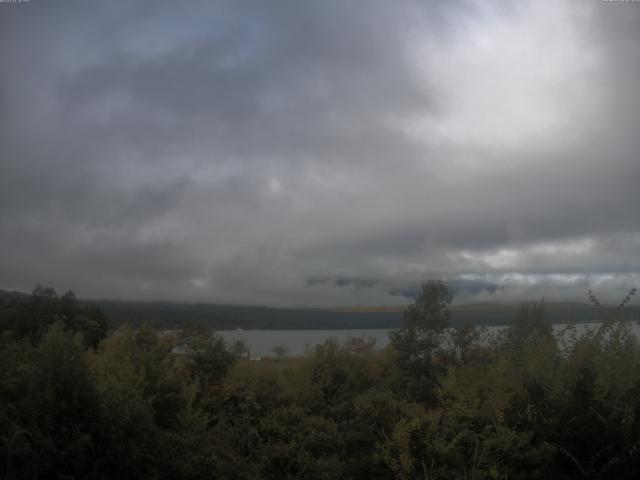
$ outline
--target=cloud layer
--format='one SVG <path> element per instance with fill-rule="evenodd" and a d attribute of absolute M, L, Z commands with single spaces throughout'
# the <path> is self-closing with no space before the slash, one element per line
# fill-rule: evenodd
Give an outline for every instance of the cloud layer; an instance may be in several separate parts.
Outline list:
<path fill-rule="evenodd" d="M 448 278 L 463 299 L 582 298 L 589 287 L 615 296 L 640 282 L 639 146 L 640 95 L 639 5 L 613 2 L 412 2 L 279 2 L 33 1 L 23 4 L 0 4 L 0 41 L 3 47 L 0 81 L 0 288 L 28 289 L 38 282 L 75 290 L 80 296 L 317 306 L 403 303 L 421 279 Z"/>

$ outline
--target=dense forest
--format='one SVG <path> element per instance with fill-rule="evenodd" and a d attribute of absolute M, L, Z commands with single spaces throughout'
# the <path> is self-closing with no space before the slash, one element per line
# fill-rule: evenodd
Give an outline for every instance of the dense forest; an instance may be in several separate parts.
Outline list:
<path fill-rule="evenodd" d="M 0 297 L 0 449 L 7 461 L 0 468 L 0 478 L 27 478 L 94 479 L 128 478 L 143 479 L 379 479 L 636 478 L 640 467 L 640 346 L 630 330 L 627 306 L 635 289 L 615 310 L 608 310 L 600 327 L 580 336 L 570 323 L 560 338 L 555 338 L 542 301 L 520 307 L 508 329 L 488 341 L 472 325 L 450 327 L 452 294 L 444 283 L 433 281 L 424 283 L 414 303 L 405 310 L 402 325 L 391 334 L 391 344 L 381 352 L 367 338 L 353 339 L 343 345 L 328 340 L 304 357 L 249 361 L 240 345 L 229 345 L 202 325 L 185 325 L 177 334 L 164 335 L 149 326 L 109 328 L 102 310 L 79 302 L 71 292 L 61 295 L 49 288 L 37 287 L 31 296 L 11 295 Z M 594 309 L 602 308 L 592 294 Z"/>

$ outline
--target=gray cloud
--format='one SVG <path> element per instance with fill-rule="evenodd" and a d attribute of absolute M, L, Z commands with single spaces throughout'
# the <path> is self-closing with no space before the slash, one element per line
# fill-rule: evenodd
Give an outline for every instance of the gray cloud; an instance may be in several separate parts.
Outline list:
<path fill-rule="evenodd" d="M 640 9 L 633 4 L 566 2 L 369 2 L 366 7 L 353 2 L 135 2 L 37 2 L 0 5 L 0 28 L 3 56 L 0 74 L 0 288 L 28 289 L 39 282 L 76 290 L 80 296 L 322 306 L 401 303 L 422 279 L 447 278 L 462 299 L 581 298 L 590 286 L 617 294 L 637 284 L 640 276 L 639 147 L 640 98 L 635 93 L 640 67 L 637 27 Z"/>

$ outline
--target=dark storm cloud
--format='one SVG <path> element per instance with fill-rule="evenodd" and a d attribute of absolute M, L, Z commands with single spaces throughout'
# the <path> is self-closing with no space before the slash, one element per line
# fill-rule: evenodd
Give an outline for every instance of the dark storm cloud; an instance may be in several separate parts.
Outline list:
<path fill-rule="evenodd" d="M 76 290 L 81 296 L 183 299 L 294 305 L 374 304 L 395 303 L 427 277 L 445 277 L 463 298 L 519 298 L 555 290 L 567 298 L 590 286 L 619 291 L 640 280 L 639 147 L 640 98 L 635 94 L 640 65 L 637 43 L 640 6 L 603 2 L 368 2 L 365 9 L 359 2 L 39 2 L 26 3 L 0 5 L 0 222 L 0 287 L 27 289 L 38 282 Z"/>
<path fill-rule="evenodd" d="M 349 287 L 353 286 L 357 288 L 370 288 L 376 285 L 377 281 L 370 279 L 349 278 L 339 277 L 333 277 L 325 278 L 311 278 L 307 279 L 307 285 L 311 287 L 317 285 L 332 285 L 338 287 Z"/>

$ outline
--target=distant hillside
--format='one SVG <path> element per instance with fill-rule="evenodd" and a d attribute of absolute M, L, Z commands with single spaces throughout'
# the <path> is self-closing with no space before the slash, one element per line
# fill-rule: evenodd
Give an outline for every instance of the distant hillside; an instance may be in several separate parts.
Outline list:
<path fill-rule="evenodd" d="M 359 313 L 312 309 L 293 309 L 250 306 L 230 306 L 211 304 L 200 304 L 144 302 L 93 301 L 91 303 L 100 307 L 112 324 L 130 323 L 135 325 L 147 322 L 160 328 L 174 328 L 186 323 L 193 323 L 211 326 L 217 329 L 344 329 L 379 328 L 396 328 L 401 324 L 402 312 Z"/>
<path fill-rule="evenodd" d="M 0 289 L 0 299 L 8 299 L 24 297 L 28 296 L 28 294 L 20 292 L 3 290 Z"/>
<path fill-rule="evenodd" d="M 340 308 L 334 309 L 296 309 L 249 306 L 230 306 L 226 305 L 159 302 L 136 302 L 124 301 L 92 300 L 81 302 L 87 305 L 98 306 L 105 314 L 111 326 L 116 326 L 126 323 L 134 326 L 149 323 L 158 328 L 177 328 L 187 323 L 209 326 L 219 330 L 228 329 L 357 329 L 398 328 L 402 323 L 404 307 L 392 306 Z M 452 326 L 468 323 L 478 326 L 501 325 L 508 325 L 514 318 L 518 305 L 512 304 L 483 303 L 478 304 L 452 305 Z M 602 313 L 597 312 L 591 305 L 578 303 L 548 303 L 546 307 L 547 316 L 554 323 L 598 321 Z M 636 319 L 640 318 L 640 307 L 629 306 L 624 309 L 630 317 Z M 0 299 L 16 298 L 27 294 L 0 290 Z"/>
<path fill-rule="evenodd" d="M 212 326 L 217 329 L 353 329 L 398 328 L 402 322 L 404 309 L 400 307 L 390 307 L 343 309 L 293 309 L 247 306 L 228 306 L 212 304 L 157 303 L 101 301 L 92 302 L 102 309 L 112 324 L 130 323 L 134 325 L 147 322 L 160 328 L 175 328 L 187 322 Z M 509 325 L 517 312 L 518 304 L 472 304 L 452 306 L 452 326 L 468 323 L 478 326 L 501 325 Z M 547 315 L 553 323 L 565 323 L 569 321 L 582 322 L 598 321 L 601 314 L 590 305 L 575 303 L 548 303 L 546 309 Z M 629 307 L 624 310 L 635 319 L 639 318 L 640 307 Z"/>

